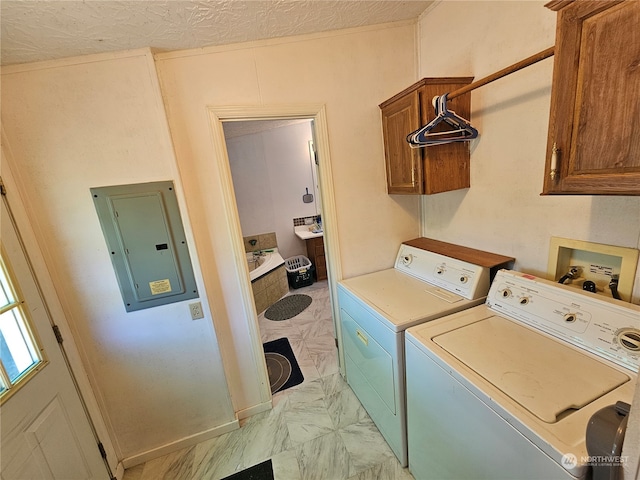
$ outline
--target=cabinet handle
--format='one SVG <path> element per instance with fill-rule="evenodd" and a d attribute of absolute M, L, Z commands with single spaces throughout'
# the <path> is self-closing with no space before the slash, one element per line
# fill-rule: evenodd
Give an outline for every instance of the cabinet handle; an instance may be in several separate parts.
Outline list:
<path fill-rule="evenodd" d="M 558 168 L 557 170 L 560 151 L 557 147 L 557 144 L 554 142 L 552 149 L 551 159 L 550 172 L 550 176 L 551 180 L 555 180 L 557 178 L 558 172 Z"/>

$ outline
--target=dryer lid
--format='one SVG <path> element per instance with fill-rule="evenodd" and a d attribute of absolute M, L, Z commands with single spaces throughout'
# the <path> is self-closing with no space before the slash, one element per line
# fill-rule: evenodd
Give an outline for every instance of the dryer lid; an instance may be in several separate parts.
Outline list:
<path fill-rule="evenodd" d="M 555 423 L 573 410 L 577 410 L 628 381 L 629 377 L 623 373 L 562 342 L 550 338 L 512 321 L 498 316 L 492 316 L 435 337 L 433 341 L 544 422 Z"/>
<path fill-rule="evenodd" d="M 479 304 L 481 299 L 471 301 L 413 277 L 396 269 L 385 270 L 347 279 L 340 282 L 340 286 L 379 312 L 384 322 L 395 332 L 403 331 L 409 327 L 435 318 L 439 318 L 463 309 Z"/>

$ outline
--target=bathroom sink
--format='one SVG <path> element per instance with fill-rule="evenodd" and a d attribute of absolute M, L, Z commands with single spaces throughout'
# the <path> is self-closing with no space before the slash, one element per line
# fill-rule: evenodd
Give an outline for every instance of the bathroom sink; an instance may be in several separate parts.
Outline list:
<path fill-rule="evenodd" d="M 323 237 L 323 230 L 318 231 L 308 230 L 314 226 L 310 225 L 303 225 L 301 226 L 297 226 L 293 229 L 296 236 L 303 240 L 307 240 L 307 239 L 319 237 Z"/>

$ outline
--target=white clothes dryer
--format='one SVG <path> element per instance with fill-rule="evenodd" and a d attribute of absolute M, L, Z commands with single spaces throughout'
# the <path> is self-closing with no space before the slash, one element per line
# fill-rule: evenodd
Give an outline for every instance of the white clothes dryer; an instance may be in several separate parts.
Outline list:
<path fill-rule="evenodd" d="M 585 442 L 586 427 L 594 413 L 619 401 L 631 404 L 640 360 L 640 307 L 516 272 L 502 270 L 495 276 L 485 304 L 409 329 L 406 336 L 406 351 L 409 469 L 416 479 L 495 480 L 590 479 L 590 459 Z"/>
<path fill-rule="evenodd" d="M 513 258 L 493 254 L 423 238 L 414 240 L 401 245 L 393 268 L 344 280 L 338 283 L 338 296 L 347 381 L 403 466 L 407 465 L 404 332 L 406 328 L 484 303 L 490 283 L 491 268 L 508 264 Z M 452 257 L 453 255 L 476 260 L 480 265 Z"/>

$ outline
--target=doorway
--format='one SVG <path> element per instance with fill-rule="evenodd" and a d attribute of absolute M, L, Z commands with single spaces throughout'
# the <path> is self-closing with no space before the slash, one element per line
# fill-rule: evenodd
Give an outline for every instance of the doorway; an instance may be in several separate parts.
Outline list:
<path fill-rule="evenodd" d="M 309 119 L 290 119 L 270 120 L 258 120 L 223 122 L 227 150 L 233 182 L 236 202 L 247 259 L 257 313 L 261 313 L 289 292 L 284 260 L 297 261 L 306 255 L 313 263 L 316 280 L 326 279 L 326 275 L 316 275 L 326 271 L 324 257 L 320 266 L 317 259 L 308 254 L 309 246 L 301 236 L 303 230 L 315 229 L 316 241 L 323 242 L 321 227 L 321 210 L 317 185 L 313 178 L 317 178 L 313 138 L 313 121 Z M 307 275 L 307 284 L 312 280 L 312 275 Z"/>
<path fill-rule="evenodd" d="M 336 213 L 325 109 L 323 105 L 299 105 L 282 107 L 209 107 L 210 122 L 214 138 L 216 163 L 226 186 L 224 193 L 225 201 L 225 210 L 235 229 L 231 234 L 235 258 L 246 258 L 243 236 L 233 185 L 233 181 L 226 144 L 223 122 L 244 122 L 258 120 L 313 120 L 313 126 L 315 151 L 318 160 L 317 177 L 319 203 L 322 216 L 329 294 L 339 359 L 340 372 L 344 375 L 341 332 L 337 324 L 338 315 L 336 282 L 342 277 L 339 252 Z M 243 289 L 243 301 L 246 311 L 255 311 L 253 295 L 249 276 Z M 262 350 L 257 315 L 251 323 L 253 348 L 257 352 Z"/>

